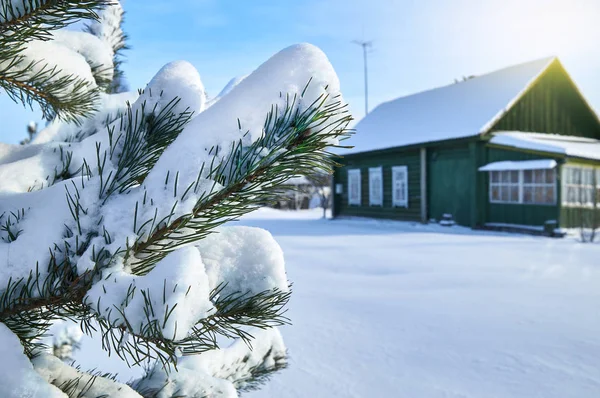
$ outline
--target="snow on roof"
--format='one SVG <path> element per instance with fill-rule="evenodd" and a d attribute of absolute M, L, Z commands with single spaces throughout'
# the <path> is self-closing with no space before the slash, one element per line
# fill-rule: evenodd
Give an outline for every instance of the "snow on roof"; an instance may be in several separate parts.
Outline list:
<path fill-rule="evenodd" d="M 600 160 L 600 140 L 578 137 L 549 134 L 518 132 L 495 132 L 493 137 L 489 142 L 493 144 L 512 147 L 522 149 L 534 150 L 542 152 L 555 153 L 572 157 L 576 157 L 596 160 Z"/>
<path fill-rule="evenodd" d="M 540 159 L 538 160 L 516 161 L 502 161 L 490 163 L 486 165 L 479 168 L 478 171 L 497 171 L 520 170 L 552 169 L 557 166 L 557 162 L 552 159 Z"/>
<path fill-rule="evenodd" d="M 357 133 L 342 143 L 346 145 L 354 145 L 352 149 L 343 151 L 353 153 L 435 141 L 473 136 L 485 132 L 509 108 L 514 104 L 535 80 L 556 58 L 550 57 L 503 69 L 446 86 L 399 98 L 379 105 L 355 126 Z"/>

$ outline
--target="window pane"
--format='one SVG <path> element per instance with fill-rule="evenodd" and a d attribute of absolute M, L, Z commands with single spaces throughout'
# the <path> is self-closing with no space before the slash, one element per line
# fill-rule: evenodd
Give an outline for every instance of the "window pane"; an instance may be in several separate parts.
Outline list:
<path fill-rule="evenodd" d="M 563 170 L 563 175 L 564 183 L 568 184 L 572 183 L 573 179 L 572 173 L 572 169 L 567 167 L 564 167 Z"/>
<path fill-rule="evenodd" d="M 592 187 L 586 187 L 588 188 L 584 188 L 585 194 L 585 199 L 584 203 L 587 204 L 593 204 L 594 198 L 593 196 L 594 192 L 594 188 Z"/>
<path fill-rule="evenodd" d="M 533 201 L 533 188 L 530 186 L 524 186 L 523 189 L 523 203 L 532 203 Z"/>
<path fill-rule="evenodd" d="M 547 186 L 545 189 L 545 199 L 544 203 L 547 204 L 551 204 L 555 203 L 554 194 L 554 190 L 555 190 L 554 186 Z"/>
<path fill-rule="evenodd" d="M 572 179 L 571 183 L 577 184 L 581 183 L 581 170 L 576 168 L 573 168 L 572 171 Z"/>
<path fill-rule="evenodd" d="M 494 201 L 499 201 L 500 199 L 500 190 L 498 185 L 493 185 L 491 188 L 491 200 Z"/>
<path fill-rule="evenodd" d="M 509 171 L 502 171 L 501 174 L 501 182 L 504 183 L 509 183 L 510 176 Z"/>
<path fill-rule="evenodd" d="M 519 181 L 519 171 L 511 171 L 511 183 L 518 183 Z"/>
<path fill-rule="evenodd" d="M 532 183 L 533 181 L 533 171 L 531 170 L 526 170 L 523 172 L 524 176 L 524 183 Z"/>
<path fill-rule="evenodd" d="M 577 203 L 578 201 L 578 197 L 577 192 L 578 194 L 578 188 L 573 186 L 568 186 L 567 189 L 567 202 L 573 204 Z"/>
<path fill-rule="evenodd" d="M 533 171 L 534 179 L 534 183 L 539 184 L 539 183 L 543 183 L 545 180 L 544 170 L 535 170 Z"/>
<path fill-rule="evenodd" d="M 377 175 L 372 175 L 371 178 L 371 189 L 372 201 L 377 202 L 381 201 L 381 180 L 379 176 Z"/>
<path fill-rule="evenodd" d="M 534 203 L 544 203 L 545 191 L 544 187 L 538 186 L 537 185 L 534 189 Z"/>
<path fill-rule="evenodd" d="M 514 185 L 510 187 L 510 201 L 516 203 L 520 202 L 519 201 L 519 189 L 518 185 L 516 186 L 515 187 Z"/>
<path fill-rule="evenodd" d="M 585 180 L 586 184 L 592 186 L 594 185 L 594 170 L 592 169 L 587 169 L 586 171 L 586 175 Z"/>
<path fill-rule="evenodd" d="M 546 175 L 545 182 L 549 184 L 553 184 L 554 183 L 556 179 L 555 174 L 555 170 L 553 169 L 551 170 L 546 170 L 545 177 Z"/>
<path fill-rule="evenodd" d="M 501 201 L 506 202 L 510 201 L 509 200 L 509 194 L 510 194 L 508 186 L 503 185 L 501 188 L 500 195 L 501 193 Z"/>
<path fill-rule="evenodd" d="M 500 180 L 499 172 L 497 171 L 494 171 L 490 172 L 490 178 L 492 183 L 498 183 Z"/>

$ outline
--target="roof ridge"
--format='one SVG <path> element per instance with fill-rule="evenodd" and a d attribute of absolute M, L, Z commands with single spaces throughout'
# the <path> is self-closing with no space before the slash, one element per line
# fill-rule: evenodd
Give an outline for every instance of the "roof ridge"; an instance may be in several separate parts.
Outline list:
<path fill-rule="evenodd" d="M 465 80 L 462 80 L 430 88 L 404 95 L 395 98 L 381 103 L 374 108 L 370 113 L 380 106 L 390 103 L 397 101 L 395 100 L 403 99 L 441 89 L 465 84 L 475 80 L 499 73 L 505 72 L 509 70 L 519 68 L 542 61 L 547 61 L 544 70 L 554 60 L 559 58 L 556 56 L 547 56 L 524 62 L 507 66 L 488 72 L 477 75 L 470 75 L 471 77 Z"/>

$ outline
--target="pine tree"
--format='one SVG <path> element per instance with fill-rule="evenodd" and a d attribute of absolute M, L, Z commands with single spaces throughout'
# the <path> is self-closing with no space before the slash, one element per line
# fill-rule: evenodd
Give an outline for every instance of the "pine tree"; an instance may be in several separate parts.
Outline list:
<path fill-rule="evenodd" d="M 266 231 L 227 224 L 277 198 L 282 185 L 293 176 L 331 170 L 335 163 L 328 150 L 347 134 L 348 116 L 335 73 L 323 53 L 311 45 L 295 45 L 278 53 L 228 93 L 207 107 L 203 86 L 196 70 L 186 62 L 169 63 L 139 93 L 111 94 L 122 89 L 118 52 L 125 47 L 119 19 L 116 37 L 96 27 L 121 7 L 112 0 L 0 0 L 0 88 L 16 101 L 27 105 L 38 104 L 51 123 L 34 138 L 35 145 L 4 146 L 0 167 L 0 201 L 0 347 L 11 368 L 0 369 L 0 396 L 234 397 L 239 390 L 254 388 L 271 372 L 285 366 L 285 347 L 275 327 L 289 322 L 283 312 L 291 294 L 279 246 Z M 60 360 L 43 342 L 48 329 L 58 321 L 76 322 L 84 333 L 101 341 L 103 348 L 133 366 L 147 366 L 146 376 L 125 385 L 111 375 L 83 371 Z M 62 28 L 79 19 L 90 20 L 87 32 L 65 32 Z M 218 347 L 224 337 L 234 342 L 230 348 Z"/>

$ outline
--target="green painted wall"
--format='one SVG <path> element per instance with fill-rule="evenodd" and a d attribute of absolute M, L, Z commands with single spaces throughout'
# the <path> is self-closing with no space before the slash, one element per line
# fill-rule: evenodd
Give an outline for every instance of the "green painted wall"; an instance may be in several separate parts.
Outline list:
<path fill-rule="evenodd" d="M 559 61 L 554 61 L 525 95 L 492 127 L 492 131 L 512 130 L 569 135 L 580 136 L 600 139 L 600 124 L 597 118 L 588 106 L 575 85 Z"/>
<path fill-rule="evenodd" d="M 471 206 L 473 198 L 473 161 L 469 144 L 463 145 L 427 148 L 428 197 L 428 216 L 437 220 L 441 219 L 444 213 L 452 214 L 454 219 L 458 224 L 467 226 L 471 225 Z"/>
<path fill-rule="evenodd" d="M 594 209 L 590 208 L 585 208 L 569 207 L 563 206 L 560 210 L 560 218 L 561 220 L 560 227 L 565 228 L 580 228 L 583 224 L 586 228 L 590 228 L 594 221 L 596 225 L 600 225 L 600 207 L 595 210 L 596 213 L 595 220 L 594 219 Z"/>
<path fill-rule="evenodd" d="M 420 153 L 418 149 L 407 151 L 388 151 L 384 153 L 379 153 L 348 155 L 337 161 L 343 165 L 335 170 L 335 184 L 343 184 L 343 194 L 334 194 L 334 210 L 336 216 L 352 216 L 382 218 L 415 221 L 420 221 L 421 198 L 420 185 Z M 408 186 L 409 208 L 392 207 L 392 183 L 391 166 L 408 166 L 409 188 Z M 368 168 L 382 166 L 384 195 L 383 206 L 369 206 Z M 361 206 L 348 205 L 348 188 L 347 169 L 361 168 Z"/>
<path fill-rule="evenodd" d="M 555 220 L 559 221 L 560 212 L 559 206 L 560 200 L 554 205 L 505 204 L 501 204 L 489 203 L 489 173 L 485 172 L 480 172 L 484 177 L 485 182 L 482 187 L 483 191 L 481 196 L 484 208 L 485 216 L 485 222 L 492 223 L 501 223 L 536 226 L 542 226 L 547 220 Z M 487 163 L 502 161 L 520 161 L 553 158 L 546 155 L 519 151 L 486 146 L 485 150 Z M 560 199 L 560 183 L 557 181 L 558 195 Z M 559 163 L 561 158 L 557 157 L 555 158 Z"/>

